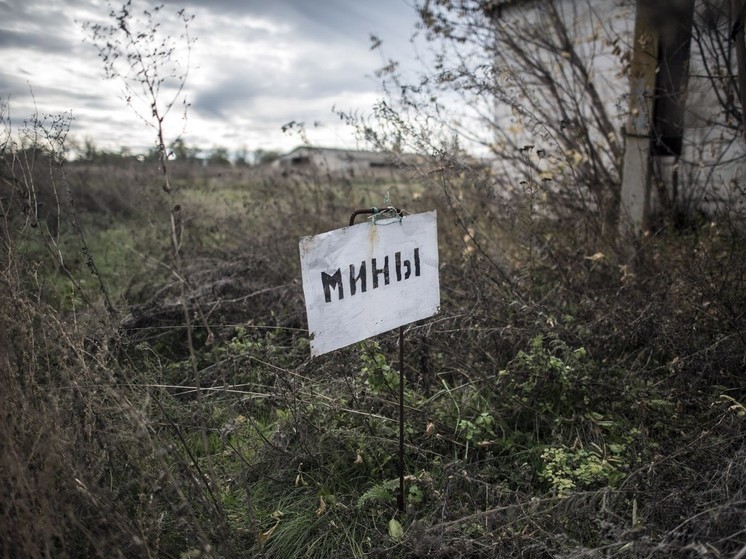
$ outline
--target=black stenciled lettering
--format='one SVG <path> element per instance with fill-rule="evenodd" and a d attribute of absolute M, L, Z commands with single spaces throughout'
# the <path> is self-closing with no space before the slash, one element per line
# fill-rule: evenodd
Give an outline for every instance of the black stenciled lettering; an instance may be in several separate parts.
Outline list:
<path fill-rule="evenodd" d="M 415 277 L 420 277 L 420 265 L 419 248 L 414 248 L 414 271 Z M 404 280 L 409 279 L 412 273 L 412 264 L 409 259 L 403 261 L 403 266 L 405 270 L 404 275 Z M 400 262 L 400 253 L 396 253 L 397 261 L 397 280 L 400 280 L 400 270 L 399 266 Z"/>
<path fill-rule="evenodd" d="M 342 279 L 341 269 L 338 269 L 334 274 L 330 275 L 324 272 L 321 272 L 321 277 L 326 303 L 331 302 L 332 290 L 338 288 L 339 300 L 343 300 L 344 294 Z"/>
<path fill-rule="evenodd" d="M 367 289 L 366 262 L 362 261 L 357 275 L 355 275 L 355 265 L 353 264 L 349 265 L 349 274 L 350 296 L 355 295 L 357 290 L 357 283 L 360 282 L 360 291 L 364 293 Z"/>
<path fill-rule="evenodd" d="M 397 282 L 421 275 L 420 248 L 414 248 L 412 259 L 403 259 L 401 252 L 394 252 L 394 270 Z M 344 298 L 344 286 L 341 268 L 331 274 L 321 271 L 322 284 L 326 303 L 331 302 L 333 293 L 337 292 L 339 301 Z M 358 268 L 355 264 L 349 264 L 349 289 L 350 296 L 354 296 L 357 292 L 365 293 L 367 289 L 367 261 L 361 261 Z M 383 285 L 389 285 L 391 280 L 390 275 L 389 256 L 384 256 L 383 265 L 380 269 L 377 264 L 381 260 L 373 257 L 370 262 L 371 266 L 372 288 L 378 288 L 380 284 L 380 276 L 383 275 Z"/>
<path fill-rule="evenodd" d="M 389 285 L 390 281 L 389 268 L 389 259 L 387 255 L 384 259 L 384 264 L 382 269 L 377 268 L 377 259 L 373 258 L 372 261 L 372 270 L 373 288 L 377 288 L 379 284 L 378 276 L 383 273 L 384 279 L 384 285 Z"/>

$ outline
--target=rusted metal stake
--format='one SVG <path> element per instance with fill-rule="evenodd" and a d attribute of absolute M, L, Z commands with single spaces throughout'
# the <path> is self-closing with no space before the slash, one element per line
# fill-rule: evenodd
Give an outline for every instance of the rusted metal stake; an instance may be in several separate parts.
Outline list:
<path fill-rule="evenodd" d="M 399 329 L 399 422 L 399 455 L 398 459 L 399 481 L 399 491 L 397 497 L 398 508 L 401 512 L 405 512 L 404 447 L 404 385 L 405 381 L 404 368 L 404 326 L 400 326 Z M 376 208 L 356 209 L 352 214 L 349 221 L 350 226 L 354 225 L 356 217 L 364 214 L 375 215 L 383 211 L 390 210 L 395 211 L 397 215 L 402 216 L 402 210 L 395 208 L 386 208 L 382 210 Z"/>
<path fill-rule="evenodd" d="M 401 512 L 405 512 L 404 461 L 404 384 L 405 380 L 404 369 L 404 326 L 400 326 L 399 331 L 399 424 L 399 482 L 398 507 Z"/>

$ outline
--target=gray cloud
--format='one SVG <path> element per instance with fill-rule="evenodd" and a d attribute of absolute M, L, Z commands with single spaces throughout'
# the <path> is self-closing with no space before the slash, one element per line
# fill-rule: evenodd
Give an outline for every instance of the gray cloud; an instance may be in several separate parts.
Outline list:
<path fill-rule="evenodd" d="M 373 2 L 346 0 L 165 0 L 164 12 L 172 13 L 183 7 L 197 16 L 189 25 L 189 33 L 198 40 L 192 48 L 190 76 L 184 93 L 191 105 L 186 136 L 211 144 L 238 143 L 237 138 L 246 138 L 245 142 L 268 147 L 287 147 L 293 140 L 280 132 L 280 126 L 289 120 L 322 121 L 318 131 L 325 139 L 344 136 L 331 127 L 339 125 L 331 112 L 333 105 L 364 110 L 370 108 L 357 103 L 370 103 L 380 86 L 370 77 L 381 62 L 380 55 L 369 50 L 369 34 L 376 34 L 398 54 L 405 52 L 416 14 L 405 0 L 380 0 Z M 103 67 L 92 44 L 84 44 L 83 21 L 105 21 L 110 10 L 121 5 L 94 0 L 0 0 L 0 56 L 4 63 L 0 70 L 0 97 L 11 96 L 16 114 L 29 114 L 33 107 L 28 85 L 33 88 L 38 109 L 49 112 L 73 110 L 76 116 L 74 133 L 93 136 L 100 144 L 150 146 L 149 133 L 122 100 L 121 85 L 104 79 Z M 165 18 L 165 31 L 178 35 L 181 31 L 173 17 Z M 142 0 L 133 0 L 135 14 L 145 6 Z M 177 121 L 172 127 L 179 130 L 182 123 Z"/>
<path fill-rule="evenodd" d="M 69 41 L 62 37 L 58 37 L 47 33 L 37 32 L 22 31 L 11 29 L 0 29 L 0 49 L 9 48 L 16 48 L 21 46 L 25 49 L 40 51 L 53 51 L 62 49 L 66 50 L 70 49 Z"/>
<path fill-rule="evenodd" d="M 213 12 L 237 15 L 248 15 L 286 23 L 293 26 L 299 34 L 327 40 L 341 37 L 345 37 L 356 41 L 361 38 L 365 40 L 370 32 L 380 32 L 388 28 L 396 31 L 409 30 L 408 19 L 413 9 L 403 0 L 378 0 L 374 2 L 363 2 L 356 0 L 328 0 L 320 1 L 296 0 L 189 0 L 185 3 L 180 0 L 167 0 L 166 3 L 175 6 L 186 6 L 192 10 L 206 9 Z"/>

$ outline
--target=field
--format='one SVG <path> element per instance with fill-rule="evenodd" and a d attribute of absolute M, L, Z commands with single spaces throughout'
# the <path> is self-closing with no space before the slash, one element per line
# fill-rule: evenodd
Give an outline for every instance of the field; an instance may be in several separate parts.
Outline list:
<path fill-rule="evenodd" d="M 267 166 L 209 166 L 176 161 L 170 164 L 168 193 L 156 161 L 119 158 L 95 162 L 64 162 L 32 149 L 3 153 L 0 190 L 0 402 L 0 548 L 3 557 L 240 557 L 291 558 L 644 557 L 743 558 L 746 548 L 746 255 L 741 225 L 724 215 L 700 216 L 683 224 L 663 222 L 636 241 L 619 240 L 588 216 L 542 212 L 542 183 L 527 182 L 510 202 L 495 196 L 490 168 L 437 160 L 387 176 L 332 176 L 312 172 L 282 174 Z M 397 337 L 395 332 L 311 360 L 297 253 L 299 237 L 345 226 L 353 209 L 384 205 L 386 199 L 410 212 L 438 210 L 442 308 L 437 316 L 408 326 L 405 335 L 405 512 L 397 509 L 398 396 Z"/>

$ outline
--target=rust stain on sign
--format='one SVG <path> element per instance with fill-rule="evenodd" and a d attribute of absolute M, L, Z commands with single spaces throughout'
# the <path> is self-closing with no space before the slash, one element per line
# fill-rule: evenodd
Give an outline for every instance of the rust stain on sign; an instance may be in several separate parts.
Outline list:
<path fill-rule="evenodd" d="M 368 248 L 369 254 L 373 254 L 376 249 L 378 245 L 378 227 L 374 224 L 371 225 L 368 235 Z"/>

